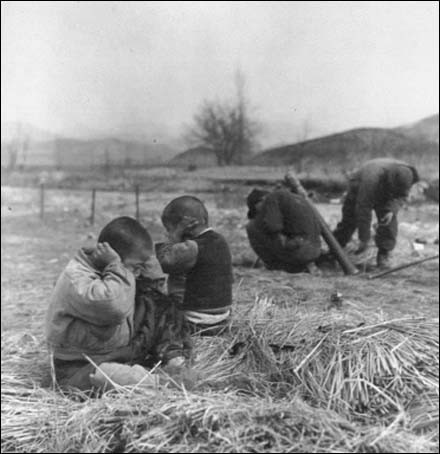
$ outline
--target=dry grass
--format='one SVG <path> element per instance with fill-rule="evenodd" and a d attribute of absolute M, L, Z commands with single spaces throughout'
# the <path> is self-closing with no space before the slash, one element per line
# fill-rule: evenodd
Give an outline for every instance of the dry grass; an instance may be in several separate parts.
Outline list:
<path fill-rule="evenodd" d="M 63 394 L 50 386 L 50 369 L 42 332 L 47 300 L 56 277 L 78 247 L 95 239 L 98 229 L 116 215 L 134 215 L 133 194 L 99 193 L 96 226 L 87 224 L 91 194 L 82 192 L 47 191 L 48 212 L 43 223 L 38 218 L 38 192 L 7 189 L 2 214 L 10 202 L 12 209 L 2 221 L 2 452 L 401 452 L 436 452 L 438 448 L 438 320 L 438 261 L 394 274 L 384 280 L 368 281 L 363 275 L 347 278 L 338 270 L 324 270 L 324 278 L 247 268 L 239 265 L 243 255 L 253 261 L 243 226 L 246 221 L 244 194 L 200 194 L 208 206 L 213 226 L 227 237 L 236 260 L 234 294 L 236 311 L 230 333 L 222 338 L 204 338 L 197 341 L 196 368 L 173 378 L 183 386 L 171 385 L 148 391 L 128 389 L 106 393 L 101 399 L 90 399 L 78 394 Z M 413 252 L 410 246 L 416 237 L 438 236 L 438 206 L 416 206 L 402 212 L 400 238 L 396 256 L 397 262 L 408 262 Z M 161 239 L 160 211 L 174 194 L 142 193 L 141 215 L 156 241 Z M 333 227 L 340 215 L 340 206 L 320 205 L 319 210 Z M 335 289 L 343 294 L 342 309 L 328 310 L 329 296 Z M 422 253 L 438 252 L 438 247 L 430 243 Z"/>
<path fill-rule="evenodd" d="M 266 382 L 273 382 L 277 387 L 282 383 L 291 384 L 313 405 L 337 411 L 352 419 L 387 419 L 397 412 L 407 410 L 415 399 L 425 394 L 438 393 L 438 320 L 407 318 L 386 321 L 377 316 L 364 314 L 351 308 L 350 310 L 303 314 L 271 307 L 266 299 L 262 307 L 261 301 L 252 308 L 250 323 L 239 331 L 242 340 L 245 370 L 259 370 Z M 259 317 L 255 319 L 255 311 L 260 311 Z"/>
<path fill-rule="evenodd" d="M 40 385 L 51 373 L 44 347 L 39 339 L 28 335 L 2 338 L 2 452 L 325 452 L 435 452 L 438 438 L 438 322 L 419 319 L 383 320 L 362 316 L 356 311 L 304 314 L 287 312 L 275 307 L 266 299 L 259 299 L 250 311 L 236 314 L 229 333 L 221 338 L 198 338 L 194 369 L 173 378 L 177 385 L 161 386 L 155 389 L 124 389 L 107 393 L 100 399 L 93 399 L 77 394 L 66 394 Z"/>

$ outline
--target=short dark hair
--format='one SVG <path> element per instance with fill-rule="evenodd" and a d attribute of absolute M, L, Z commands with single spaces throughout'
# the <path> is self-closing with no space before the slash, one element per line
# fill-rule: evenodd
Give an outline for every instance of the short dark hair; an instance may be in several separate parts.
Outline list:
<path fill-rule="evenodd" d="M 416 168 L 412 167 L 410 167 L 411 172 L 412 170 L 413 178 L 413 184 L 420 182 L 420 176 Z"/>
<path fill-rule="evenodd" d="M 120 255 L 122 261 L 139 249 L 145 249 L 152 252 L 153 250 L 153 243 L 150 235 L 146 229 L 139 222 L 132 218 L 124 216 L 125 217 L 119 217 L 113 220 L 104 227 L 100 233 L 97 241 L 101 243 L 106 242 Z"/>
<path fill-rule="evenodd" d="M 197 219 L 201 225 L 207 225 L 209 221 L 208 212 L 203 202 L 196 197 L 185 195 L 172 200 L 164 209 L 161 217 L 163 225 L 169 225 L 175 226 L 186 216 Z"/>

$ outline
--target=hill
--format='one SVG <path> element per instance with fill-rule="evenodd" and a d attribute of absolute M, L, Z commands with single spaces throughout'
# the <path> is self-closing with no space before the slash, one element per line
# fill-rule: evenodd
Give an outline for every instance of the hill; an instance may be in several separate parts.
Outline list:
<path fill-rule="evenodd" d="M 421 139 L 434 142 L 438 144 L 439 142 L 439 114 L 437 114 L 432 116 L 425 118 L 415 123 L 397 128 L 396 127 L 396 131 L 404 134 L 414 138 Z"/>
<path fill-rule="evenodd" d="M 152 165 L 164 163 L 171 156 L 175 154 L 175 150 L 164 144 L 150 143 L 124 140 L 113 138 L 106 138 L 93 140 L 59 139 L 53 144 L 53 148 L 55 163 L 58 167 L 72 167 L 83 166 L 87 167 L 104 166 L 115 166 Z"/>
<path fill-rule="evenodd" d="M 201 146 L 199 147 L 191 148 L 179 154 L 173 158 L 168 162 L 168 165 L 172 166 L 190 168 L 190 167 L 199 168 L 212 167 L 217 165 L 217 159 L 214 153 L 209 149 L 205 147 Z"/>
<path fill-rule="evenodd" d="M 22 122 L 1 122 L 1 139 L 2 145 L 14 141 L 40 142 L 45 141 L 50 141 L 56 139 L 56 135 L 50 132 L 34 126 L 28 123 Z"/>
<path fill-rule="evenodd" d="M 273 148 L 262 152 L 252 158 L 248 164 L 267 166 L 294 166 L 298 172 L 313 172 L 317 169 L 348 171 L 358 166 L 360 162 L 377 157 L 386 156 L 402 159 L 418 166 L 435 166 L 438 174 L 439 150 L 439 144 L 410 136 L 392 129 L 370 128 L 361 128 L 289 145 Z"/>
<path fill-rule="evenodd" d="M 7 123 L 2 125 L 1 161 L 2 167 L 12 166 L 37 166 L 65 168 L 79 167 L 112 166 L 152 165 L 163 164 L 176 154 L 175 149 L 157 140 L 134 140 L 106 137 L 88 140 L 56 136 L 48 132 L 23 123 Z"/>

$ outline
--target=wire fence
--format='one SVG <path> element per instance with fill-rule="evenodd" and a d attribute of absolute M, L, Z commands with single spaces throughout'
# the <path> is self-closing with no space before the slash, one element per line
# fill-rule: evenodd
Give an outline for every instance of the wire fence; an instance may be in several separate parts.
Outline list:
<path fill-rule="evenodd" d="M 1 211 L 2 217 L 28 215 L 34 215 L 43 220 L 53 213 L 74 212 L 81 215 L 90 225 L 94 225 L 98 212 L 104 214 L 116 207 L 123 209 L 124 213 L 134 217 L 139 220 L 141 215 L 141 196 L 147 197 L 146 193 L 142 195 L 139 185 L 134 186 L 131 191 L 111 191 L 94 188 L 90 190 L 80 189 L 65 189 L 47 188 L 43 183 L 36 187 L 2 187 L 1 198 Z M 145 199 L 142 203 L 144 206 Z"/>

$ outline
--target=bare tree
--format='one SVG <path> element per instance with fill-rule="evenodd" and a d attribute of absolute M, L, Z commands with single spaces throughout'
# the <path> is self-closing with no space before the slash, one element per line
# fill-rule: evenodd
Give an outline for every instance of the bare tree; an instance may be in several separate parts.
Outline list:
<path fill-rule="evenodd" d="M 309 120 L 305 119 L 304 119 L 301 124 L 298 128 L 297 137 L 297 141 L 298 143 L 306 141 L 309 138 L 311 129 Z"/>
<path fill-rule="evenodd" d="M 310 132 L 310 125 L 309 120 L 305 119 L 298 128 L 297 137 L 297 144 L 298 148 L 302 151 L 304 147 L 304 142 L 309 138 Z M 301 174 L 306 168 L 307 159 L 299 152 L 299 158 L 296 164 L 296 171 Z"/>
<path fill-rule="evenodd" d="M 55 167 L 58 171 L 62 168 L 63 164 L 63 152 L 62 148 L 63 148 L 61 140 L 56 137 L 54 143 L 55 143 L 54 148 Z"/>
<path fill-rule="evenodd" d="M 21 123 L 20 123 L 12 140 L 7 144 L 6 149 L 9 155 L 8 170 L 13 170 L 17 167 L 24 167 L 26 163 L 30 140 L 29 133 L 23 130 Z"/>
<path fill-rule="evenodd" d="M 128 143 L 125 143 L 124 148 L 124 166 L 126 167 L 130 167 L 132 163 L 132 161 L 130 153 L 130 147 Z"/>
<path fill-rule="evenodd" d="M 15 169 L 19 160 L 19 154 L 21 146 L 21 142 L 22 126 L 19 122 L 12 138 L 12 139 L 8 145 L 9 156 L 8 169 L 11 171 Z"/>
<path fill-rule="evenodd" d="M 105 173 L 108 174 L 110 170 L 110 156 L 108 146 L 106 146 L 104 152 L 104 165 Z"/>
<path fill-rule="evenodd" d="M 7 144 L 7 149 L 9 157 L 8 165 L 7 167 L 9 171 L 10 171 L 14 170 L 17 164 L 19 148 L 17 140 L 14 140 Z"/>
<path fill-rule="evenodd" d="M 194 118 L 194 123 L 187 136 L 188 142 L 192 145 L 201 146 L 214 153 L 220 166 L 235 164 L 242 164 L 247 156 L 251 154 L 256 144 L 256 138 L 260 129 L 259 124 L 251 117 L 249 103 L 245 95 L 245 81 L 242 73 L 237 71 L 235 77 L 235 84 L 236 92 L 235 99 L 231 102 L 205 101 Z"/>
<path fill-rule="evenodd" d="M 28 135 L 26 135 L 23 140 L 22 145 L 22 165 L 23 167 L 26 166 L 29 148 L 30 148 L 30 139 Z"/>

